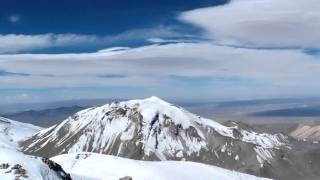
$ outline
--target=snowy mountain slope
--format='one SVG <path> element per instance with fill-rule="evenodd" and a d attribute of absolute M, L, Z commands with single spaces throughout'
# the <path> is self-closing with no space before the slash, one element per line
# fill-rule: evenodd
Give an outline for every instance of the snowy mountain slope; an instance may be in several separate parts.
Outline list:
<path fill-rule="evenodd" d="M 4 118 L 0 118 L 0 180 L 18 180 L 22 179 L 39 180 L 58 180 L 67 179 L 68 176 L 57 164 L 45 159 L 37 157 L 30 156 L 19 152 L 18 147 L 18 142 L 30 136 L 42 128 L 28 124 L 18 122 Z"/>
<path fill-rule="evenodd" d="M 197 179 L 208 180 L 216 179 L 227 180 L 240 180 L 244 179 L 249 180 L 259 180 L 265 179 L 224 169 L 218 167 L 191 162 L 177 161 L 165 161 L 157 162 L 133 160 L 114 156 L 91 153 L 74 153 L 70 154 L 59 155 L 50 159 L 62 165 L 63 168 L 69 173 L 98 179 L 103 180 L 117 180 L 122 177 L 129 176 L 136 180 L 143 180 L 147 179 L 160 180 L 193 180 Z M 76 175 L 72 179 L 77 180 Z"/>
<path fill-rule="evenodd" d="M 4 118 L 0 117 L 0 148 L 3 147 L 16 149 L 19 141 L 23 140 L 35 133 L 41 130 L 42 128 L 28 124 L 22 123 Z"/>
<path fill-rule="evenodd" d="M 20 152 L 11 149 L 3 148 L 3 146 L 0 150 L 0 180 L 18 180 L 22 179 L 37 180 L 66 180 L 70 179 L 70 176 L 62 170 L 60 166 L 53 162 L 38 157 L 34 157 L 26 155 Z"/>
<path fill-rule="evenodd" d="M 290 162 L 285 159 L 287 147 L 286 138 L 282 135 L 260 134 L 234 123 L 227 127 L 209 119 L 202 118 L 198 116 L 155 97 L 151 97 L 143 100 L 134 100 L 116 103 L 95 108 L 91 108 L 78 112 L 64 121 L 60 124 L 41 131 L 22 143 L 22 148 L 24 152 L 45 157 L 50 157 L 64 153 L 80 152 L 84 151 L 89 152 L 94 152 L 136 159 L 147 160 L 186 160 L 206 163 L 230 169 L 233 169 L 261 176 L 274 177 L 281 177 L 285 172 L 281 172 L 279 167 L 290 166 Z"/>
<path fill-rule="evenodd" d="M 289 133 L 290 136 L 296 139 L 302 140 L 304 139 L 314 141 L 320 141 L 320 125 L 313 126 L 305 125 L 300 124 L 299 126 Z"/>

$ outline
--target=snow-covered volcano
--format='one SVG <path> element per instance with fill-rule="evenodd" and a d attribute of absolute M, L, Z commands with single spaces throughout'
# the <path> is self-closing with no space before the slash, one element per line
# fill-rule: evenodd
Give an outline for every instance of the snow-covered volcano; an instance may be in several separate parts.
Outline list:
<path fill-rule="evenodd" d="M 200 162 L 259 175 L 269 174 L 271 170 L 276 177 L 277 166 L 288 163 L 285 159 L 286 139 L 283 135 L 260 134 L 243 127 L 241 125 L 234 123 L 227 127 L 209 119 L 202 118 L 183 109 L 166 102 L 156 97 L 153 97 L 141 100 L 134 100 L 122 102 L 117 102 L 99 107 L 86 109 L 75 114 L 64 121 L 60 124 L 41 131 L 22 143 L 21 146 L 24 152 L 47 157 L 52 157 L 63 153 L 82 152 L 86 151 L 113 155 L 135 159 L 150 160 L 187 160 Z"/>

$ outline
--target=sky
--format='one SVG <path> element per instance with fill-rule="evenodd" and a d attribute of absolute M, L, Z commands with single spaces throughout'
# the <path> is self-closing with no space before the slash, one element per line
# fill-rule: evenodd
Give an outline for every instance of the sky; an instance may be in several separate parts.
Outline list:
<path fill-rule="evenodd" d="M 316 0 L 202 0 L 165 0 L 153 1 L 139 0 L 135 1 L 125 0 L 109 1 L 87 0 L 77 1 L 73 0 L 65 1 L 33 0 L 27 1 L 3 0 L 0 7 L 0 104 L 57 101 L 75 99 L 115 98 L 128 99 L 155 96 L 174 101 L 201 101 L 304 97 L 319 97 L 320 85 L 317 80 L 320 75 L 320 11 L 320 2 Z"/>

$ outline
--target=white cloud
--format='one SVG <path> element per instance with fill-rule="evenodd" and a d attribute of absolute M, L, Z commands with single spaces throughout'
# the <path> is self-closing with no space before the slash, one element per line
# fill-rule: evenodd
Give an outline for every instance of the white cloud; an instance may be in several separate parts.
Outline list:
<path fill-rule="evenodd" d="M 185 12 L 180 15 L 179 19 L 203 28 L 207 31 L 209 37 L 223 43 L 234 45 L 257 46 L 269 46 L 286 47 L 290 46 L 295 47 L 320 47 L 320 35 L 319 31 L 320 27 L 320 0 L 231 0 L 231 2 L 225 5 L 221 6 L 198 9 Z"/>
<path fill-rule="evenodd" d="M 180 36 L 176 29 L 169 27 L 158 26 L 158 27 L 143 29 L 135 29 L 127 31 L 116 35 L 108 36 L 87 35 L 81 34 L 56 34 L 52 33 L 44 34 L 33 35 L 17 34 L 0 34 L 0 54 L 9 53 L 14 53 L 29 52 L 33 50 L 39 50 L 47 48 L 56 47 L 67 47 L 84 46 L 101 45 L 109 46 L 107 45 L 117 44 L 130 41 L 142 41 L 155 36 L 162 37 L 173 37 Z"/>
<path fill-rule="evenodd" d="M 153 43 L 157 44 L 168 43 L 184 43 L 182 42 L 191 43 L 200 42 L 200 40 L 188 39 L 171 39 L 155 38 L 151 38 L 147 39 L 147 41 Z"/>
<path fill-rule="evenodd" d="M 14 53 L 24 51 L 28 51 L 32 50 L 48 48 L 53 47 L 63 47 L 73 45 L 88 43 L 88 44 L 93 43 L 97 43 L 99 39 L 98 37 L 89 35 L 66 34 L 47 34 L 33 35 L 11 34 L 1 35 L 0 33 L 0 53 Z"/>
<path fill-rule="evenodd" d="M 169 38 L 173 37 L 190 36 L 189 34 L 182 34 L 180 33 L 178 28 L 169 26 L 157 26 L 150 28 L 136 29 L 132 29 L 113 36 L 111 36 L 105 37 L 111 42 L 117 42 L 125 40 L 143 40 L 155 37 L 160 37 Z"/>

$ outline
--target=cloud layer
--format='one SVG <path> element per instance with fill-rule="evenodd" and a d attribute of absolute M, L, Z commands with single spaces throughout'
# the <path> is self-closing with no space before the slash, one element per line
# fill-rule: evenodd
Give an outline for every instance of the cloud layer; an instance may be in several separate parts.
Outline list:
<path fill-rule="evenodd" d="M 320 47 L 320 35 L 319 31 L 320 27 L 320 1 L 316 0 L 237 0 L 232 0 L 231 2 L 225 5 L 221 6 L 198 9 L 193 10 L 182 13 L 179 17 L 179 19 L 203 28 L 208 32 L 207 36 L 221 43 L 235 45 L 269 47 Z"/>
<path fill-rule="evenodd" d="M 308 55 L 298 50 L 262 50 L 238 48 L 219 46 L 208 43 L 178 43 L 165 45 L 156 45 L 127 49 L 116 49 L 117 53 L 110 50 L 106 50 L 95 53 L 69 54 L 56 54 L 0 55 L 0 69 L 21 74 L 26 74 L 30 76 L 12 76 L 0 77 L 1 89 L 56 88 L 72 88 L 93 87 L 91 89 L 107 87 L 128 87 L 128 94 L 134 96 L 136 92 L 130 92 L 130 88 L 140 89 L 142 93 L 145 89 L 152 94 L 159 94 L 163 96 L 180 96 L 192 98 L 229 98 L 246 97 L 250 98 L 257 97 L 315 95 L 320 91 L 320 87 L 313 78 L 320 76 L 320 62 L 317 57 Z M 116 93 L 109 96 L 117 96 Z"/>

